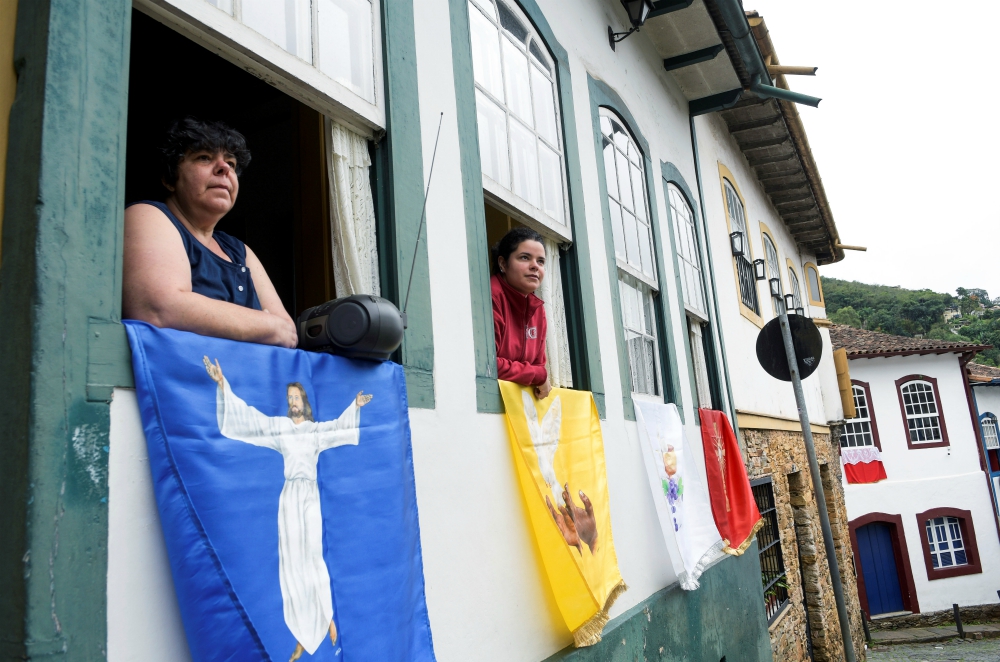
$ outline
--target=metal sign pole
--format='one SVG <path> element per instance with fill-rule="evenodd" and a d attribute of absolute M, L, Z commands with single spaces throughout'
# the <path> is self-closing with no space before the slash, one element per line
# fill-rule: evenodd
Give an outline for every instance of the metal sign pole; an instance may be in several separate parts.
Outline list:
<path fill-rule="evenodd" d="M 846 662 L 856 662 L 855 654 L 839 567 L 818 463 L 794 347 L 783 298 L 775 296 L 780 319 L 780 326 L 787 360 L 805 443 L 809 464 L 821 525 L 823 537 L 840 624 Z"/>

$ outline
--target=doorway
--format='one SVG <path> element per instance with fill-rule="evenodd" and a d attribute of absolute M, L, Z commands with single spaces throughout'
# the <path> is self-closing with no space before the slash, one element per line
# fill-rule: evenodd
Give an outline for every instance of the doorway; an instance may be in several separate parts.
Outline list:
<path fill-rule="evenodd" d="M 292 319 L 305 309 L 334 298 L 322 115 L 139 11 L 133 10 L 132 21 L 126 157 L 125 204 L 146 200 L 163 201 L 167 192 L 161 184 L 159 147 L 171 121 L 190 115 L 201 119 L 223 121 L 244 135 L 253 158 L 241 177 L 237 205 L 216 227 L 248 244 L 261 261 Z"/>
<path fill-rule="evenodd" d="M 856 533 L 858 554 L 860 560 L 870 616 L 904 611 L 903 598 L 893 543 L 893 532 L 889 525 L 881 522 L 873 522 L 857 529 Z"/>

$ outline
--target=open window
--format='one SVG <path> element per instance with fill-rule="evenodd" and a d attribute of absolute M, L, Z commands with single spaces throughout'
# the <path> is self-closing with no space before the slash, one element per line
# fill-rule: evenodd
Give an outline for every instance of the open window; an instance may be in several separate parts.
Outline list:
<path fill-rule="evenodd" d="M 258 255 L 292 319 L 305 309 L 340 296 L 359 293 L 380 294 L 380 271 L 370 167 L 370 141 L 337 119 L 330 118 L 214 54 L 147 15 L 133 11 L 126 163 L 126 204 L 143 200 L 164 200 L 166 191 L 160 182 L 160 158 L 158 150 L 170 121 L 188 116 L 223 121 L 245 135 L 253 159 L 241 177 L 237 203 L 216 228 L 241 240 Z M 244 11 L 253 6 L 249 0 L 242 1 Z"/>
<path fill-rule="evenodd" d="M 516 3 L 499 0 L 470 0 L 468 7 L 476 101 L 476 108 L 488 245 L 493 247 L 512 226 L 525 225 L 539 232 L 545 240 L 546 274 L 538 295 L 545 303 L 548 332 L 546 338 L 546 359 L 550 382 L 555 386 L 572 387 L 573 383 L 561 267 L 561 253 L 572 241 L 566 192 L 565 162 L 557 93 L 556 66 L 544 42 Z"/>

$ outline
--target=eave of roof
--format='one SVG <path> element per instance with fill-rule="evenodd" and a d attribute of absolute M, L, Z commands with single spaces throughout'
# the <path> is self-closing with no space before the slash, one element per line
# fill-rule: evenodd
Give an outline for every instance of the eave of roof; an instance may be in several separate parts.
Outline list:
<path fill-rule="evenodd" d="M 859 329 L 841 325 L 832 325 L 830 332 L 832 345 L 836 349 L 845 349 L 849 359 L 901 356 L 926 355 L 936 355 L 953 353 L 972 356 L 981 351 L 992 348 L 992 346 L 965 342 L 953 342 L 931 339 L 913 338 Z"/>
<path fill-rule="evenodd" d="M 845 258 L 839 235 L 818 169 L 801 119 L 793 103 L 760 97 L 746 90 L 741 100 L 731 108 L 719 112 L 778 213 L 798 244 L 815 256 L 819 265 L 837 262 Z M 748 21 L 761 55 L 769 64 L 780 64 L 764 20 L 757 12 L 747 12 Z M 779 88 L 790 89 L 784 75 L 778 75 L 774 82 Z"/>

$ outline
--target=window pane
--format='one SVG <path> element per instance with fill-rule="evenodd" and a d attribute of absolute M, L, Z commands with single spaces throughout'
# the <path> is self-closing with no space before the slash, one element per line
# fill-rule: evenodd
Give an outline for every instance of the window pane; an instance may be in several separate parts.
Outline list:
<path fill-rule="evenodd" d="M 498 7 L 500 17 L 501 25 L 514 36 L 517 41 L 522 43 L 526 40 L 527 34 L 527 30 L 521 22 L 505 4 L 503 0 L 499 0 Z"/>
<path fill-rule="evenodd" d="M 602 134 L 610 139 L 612 135 L 613 130 L 612 125 L 610 119 L 606 116 L 600 116 L 600 122 Z"/>
<path fill-rule="evenodd" d="M 308 62 L 312 63 L 311 32 L 311 8 L 309 0 L 242 0 L 242 20 L 244 24 L 261 34 L 290 53 Z"/>
<path fill-rule="evenodd" d="M 542 193 L 542 208 L 544 212 L 560 223 L 564 223 L 563 216 L 563 192 L 560 156 L 540 141 L 538 145 Z"/>
<path fill-rule="evenodd" d="M 489 16 L 496 20 L 496 10 L 491 0 L 474 0 L 479 7 Z M 472 13 L 472 9 L 470 6 L 470 16 Z"/>
<path fill-rule="evenodd" d="M 508 108 L 516 115 L 525 121 L 529 126 L 533 125 L 527 56 L 505 36 L 501 41 L 502 45 Z"/>
<path fill-rule="evenodd" d="M 480 155 L 482 172 L 506 188 L 510 187 L 506 123 L 506 115 L 503 110 L 477 89 L 477 119 L 478 123 Z"/>
<path fill-rule="evenodd" d="M 543 52 L 537 41 L 533 38 L 530 43 L 529 51 L 533 57 L 533 63 L 535 63 L 542 69 L 547 72 L 551 73 L 551 69 L 546 56 Z"/>
<path fill-rule="evenodd" d="M 369 0 L 318 0 L 319 68 L 324 73 L 369 101 L 374 103 L 374 68 L 372 34 L 372 7 Z"/>
<path fill-rule="evenodd" d="M 809 267 L 806 270 L 808 283 L 810 290 L 810 296 L 813 301 L 821 301 L 819 283 L 816 269 Z"/>
<path fill-rule="evenodd" d="M 612 143 L 608 139 L 603 139 L 603 153 L 605 169 L 605 181 L 608 195 L 615 200 L 620 201 L 621 197 L 617 185 L 617 169 L 615 157 L 615 149 Z"/>
<path fill-rule="evenodd" d="M 511 118 L 510 127 L 511 156 L 513 167 L 513 192 L 536 207 L 540 206 L 537 144 L 534 134 L 517 121 Z"/>
<path fill-rule="evenodd" d="M 625 243 L 621 207 L 613 200 L 609 200 L 609 204 L 611 220 L 616 256 L 622 259 L 626 259 Z"/>
<path fill-rule="evenodd" d="M 635 217 L 629 212 L 623 210 L 623 221 L 625 236 L 626 250 L 627 260 L 630 265 L 641 270 L 642 266 L 639 251 L 639 238 L 637 224 Z"/>
<path fill-rule="evenodd" d="M 471 40 L 475 81 L 499 100 L 504 101 L 498 34 L 496 27 L 485 18 L 474 6 L 469 6 L 470 20 Z"/>
<path fill-rule="evenodd" d="M 636 224 L 637 226 L 641 264 L 641 268 L 644 273 L 651 275 L 655 273 L 652 256 L 651 243 L 651 233 L 649 227 L 640 222 Z"/>
<path fill-rule="evenodd" d="M 531 66 L 531 78 L 536 128 L 540 135 L 553 145 L 557 145 L 557 132 L 553 90 L 553 85 L 536 66 Z"/>
<path fill-rule="evenodd" d="M 227 13 L 231 15 L 233 14 L 233 0 L 207 0 L 208 4 L 218 8 Z"/>
<path fill-rule="evenodd" d="M 647 217 L 644 189 L 644 180 L 641 169 L 632 163 L 630 166 L 630 179 L 636 214 L 641 220 L 646 221 Z"/>
<path fill-rule="evenodd" d="M 629 165 L 625 156 L 622 152 L 615 150 L 615 156 L 617 164 L 618 182 L 620 194 L 620 200 L 625 208 L 631 211 L 634 210 L 631 184 L 629 180 Z"/>

